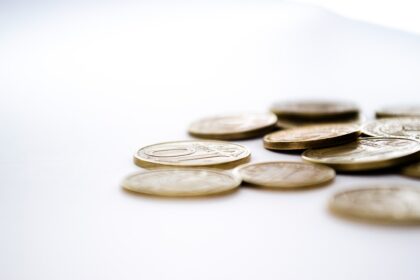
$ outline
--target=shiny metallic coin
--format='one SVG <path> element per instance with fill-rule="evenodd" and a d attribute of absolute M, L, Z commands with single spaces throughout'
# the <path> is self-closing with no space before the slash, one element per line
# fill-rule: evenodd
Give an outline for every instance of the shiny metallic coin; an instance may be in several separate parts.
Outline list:
<path fill-rule="evenodd" d="M 372 136 L 395 137 L 403 137 L 415 139 L 420 140 L 420 118 L 385 118 L 369 122 L 362 126 L 362 132 L 367 135 Z"/>
<path fill-rule="evenodd" d="M 309 101 L 282 102 L 276 103 L 271 108 L 272 112 L 276 114 L 280 118 L 292 118 L 311 119 L 318 118 L 316 119 L 341 118 L 349 118 L 358 116 L 359 111 L 358 107 L 351 103 L 340 102 L 326 101 L 313 101 L 307 100 Z"/>
<path fill-rule="evenodd" d="M 122 186 L 128 190 L 141 193 L 162 196 L 199 196 L 220 193 L 232 190 L 238 187 L 241 182 L 240 178 L 230 173 L 217 170 L 212 170 L 191 168 L 189 169 L 164 169 L 141 172 L 129 176 L 122 182 Z"/>
<path fill-rule="evenodd" d="M 298 162 L 284 162 L 278 161 L 276 162 L 265 162 L 249 164 L 238 167 L 238 171 L 243 180 L 244 181 L 250 184 L 263 187 L 284 189 L 293 188 L 301 188 L 318 186 L 324 184 L 333 180 L 335 176 L 335 172 L 332 168 L 322 165 Z"/>
<path fill-rule="evenodd" d="M 401 169 L 401 174 L 412 177 L 416 178 L 420 178 L 420 162 L 416 162 L 409 165 L 405 166 Z"/>
<path fill-rule="evenodd" d="M 343 144 L 351 142 L 357 139 L 361 133 L 358 125 L 350 124 L 339 124 L 329 124 L 305 126 L 287 129 L 271 133 L 264 137 L 264 147 L 268 149 L 279 150 L 297 150 L 301 149 L 325 147 Z"/>
<path fill-rule="evenodd" d="M 310 162 L 326 164 L 337 170 L 344 171 L 359 171 L 379 169 L 395 166 L 413 161 L 419 157 L 420 153 L 420 144 L 417 140 L 402 138 L 371 137 L 367 138 L 360 138 L 356 141 L 340 146 L 318 149 L 310 149 L 305 151 L 302 155 L 303 159 Z"/>
<path fill-rule="evenodd" d="M 184 141 L 166 142 L 143 147 L 134 156 L 134 162 L 138 165 L 145 168 L 160 166 L 169 166 L 198 167 L 209 166 L 221 168 L 230 168 L 248 161 L 250 157 L 250 151 L 245 147 L 241 145 L 233 143 L 221 141 L 199 140 L 188 140 Z"/>
<path fill-rule="evenodd" d="M 272 130 L 275 126 L 278 117 L 271 113 L 248 113 L 246 114 L 229 115 L 221 116 L 217 116 L 201 119 L 191 124 L 189 128 L 189 133 L 193 136 L 201 138 L 229 140 L 240 139 L 244 139 L 263 135 Z"/>
<path fill-rule="evenodd" d="M 376 117 L 379 118 L 401 117 L 420 117 L 420 105 L 408 105 L 406 106 L 394 106 L 386 107 L 376 111 Z"/>
<path fill-rule="evenodd" d="M 363 188 L 340 192 L 333 196 L 329 204 L 330 210 L 341 216 L 366 220 L 376 222 L 399 223 L 420 223 L 420 190 L 403 187 L 365 187 Z"/>

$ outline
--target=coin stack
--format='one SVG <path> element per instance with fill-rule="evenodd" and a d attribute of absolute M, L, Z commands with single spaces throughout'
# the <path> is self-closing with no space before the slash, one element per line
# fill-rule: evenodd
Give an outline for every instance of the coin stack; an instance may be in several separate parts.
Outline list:
<path fill-rule="evenodd" d="M 269 113 L 249 113 L 214 116 L 197 120 L 191 124 L 188 131 L 191 136 L 200 139 L 167 142 L 154 144 L 140 148 L 134 156 L 134 163 L 146 170 L 127 176 L 122 183 L 124 189 L 145 194 L 161 196 L 193 196 L 208 195 L 233 191 L 242 185 L 276 189 L 302 189 L 327 185 L 334 180 L 336 173 L 363 172 L 383 169 L 398 172 L 403 175 L 420 178 L 420 106 L 390 107 L 376 111 L 376 120 L 364 123 L 360 117 L 360 111 L 356 105 L 343 102 L 306 100 L 308 101 L 282 102 L 273 105 Z M 395 186 L 362 186 L 336 194 L 330 199 L 329 206 L 332 212 L 339 216 L 368 221 L 394 223 L 420 223 L 420 189 Z M 263 137 L 262 146 L 274 152 L 295 151 L 301 153 L 301 161 L 275 161 L 250 163 L 251 151 L 246 147 L 226 140 L 238 140 Z"/>

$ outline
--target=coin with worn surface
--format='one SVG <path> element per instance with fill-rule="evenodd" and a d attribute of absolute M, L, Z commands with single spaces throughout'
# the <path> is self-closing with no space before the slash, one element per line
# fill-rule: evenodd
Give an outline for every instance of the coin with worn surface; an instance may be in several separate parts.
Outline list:
<path fill-rule="evenodd" d="M 302 155 L 304 160 L 315 163 L 322 163 L 330 166 L 337 170 L 346 171 L 359 171 L 379 169 L 395 166 L 409 162 L 419 157 L 420 151 L 420 143 L 416 140 L 404 138 L 370 137 L 366 138 L 360 138 L 356 141 L 344 145 L 327 148 L 306 150 Z"/>
<path fill-rule="evenodd" d="M 359 111 L 358 107 L 351 103 L 342 102 L 326 101 L 313 101 L 308 100 L 308 101 L 283 102 L 275 103 L 272 107 L 272 112 L 276 114 L 278 117 L 311 119 L 316 118 L 320 119 L 327 118 L 344 118 L 355 117 L 358 115 Z"/>
<path fill-rule="evenodd" d="M 243 180 L 248 183 L 258 186 L 273 188 L 298 188 L 311 187 L 321 185 L 331 181 L 335 176 L 335 172 L 332 168 L 322 165 L 298 162 L 285 162 L 277 161 L 275 162 L 264 162 L 249 164 L 238 167 L 238 171 Z"/>
<path fill-rule="evenodd" d="M 187 140 L 185 141 L 178 141 L 161 143 L 148 146 L 141 148 L 134 156 L 134 162 L 138 165 L 146 168 L 158 166 L 181 166 L 188 167 L 208 166 L 224 168 L 228 168 L 247 162 L 250 157 L 250 151 L 245 147 L 241 145 L 233 143 L 221 141 L 199 140 Z"/>
<path fill-rule="evenodd" d="M 363 219 L 380 222 L 399 223 L 420 223 L 420 190 L 404 187 L 369 187 L 340 192 L 334 195 L 330 201 L 329 206 L 333 212 L 342 216 L 354 218 Z"/>
<path fill-rule="evenodd" d="M 141 193 L 163 196 L 196 196 L 220 193 L 232 190 L 236 188 L 240 185 L 241 181 L 239 177 L 227 172 L 217 170 L 189 168 L 190 169 L 164 169 L 141 172 L 129 176 L 122 182 L 122 186 L 128 190 Z"/>
<path fill-rule="evenodd" d="M 420 118 L 385 118 L 369 122 L 362 126 L 362 132 L 367 135 L 372 136 L 397 137 L 403 137 L 415 139 L 420 140 Z"/>
<path fill-rule="evenodd" d="M 228 140 L 243 139 L 254 137 L 265 134 L 273 129 L 277 121 L 276 115 L 269 113 L 244 113 L 244 114 L 217 116 L 201 119 L 191 124 L 189 128 L 189 133 L 193 136 L 203 138 Z"/>
<path fill-rule="evenodd" d="M 420 162 L 416 162 L 409 165 L 405 166 L 401 169 L 401 174 L 412 177 L 419 178 L 420 178 Z"/>
<path fill-rule="evenodd" d="M 323 124 L 321 125 L 315 125 L 292 128 L 271 133 L 264 137 L 264 147 L 268 149 L 279 150 L 294 150 L 312 148 L 325 147 L 344 144 L 351 142 L 357 139 L 361 133 L 358 125 L 352 124 Z"/>
<path fill-rule="evenodd" d="M 376 117 L 379 118 L 400 117 L 420 117 L 420 105 L 407 105 L 405 106 L 394 106 L 386 107 L 376 111 Z"/>

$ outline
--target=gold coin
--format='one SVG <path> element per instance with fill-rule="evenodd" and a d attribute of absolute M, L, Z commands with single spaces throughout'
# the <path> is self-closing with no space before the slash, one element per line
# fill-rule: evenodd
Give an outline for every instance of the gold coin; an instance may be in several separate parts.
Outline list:
<path fill-rule="evenodd" d="M 331 124 L 338 123 L 357 124 L 361 125 L 364 121 L 366 119 L 362 116 L 358 116 L 360 117 L 355 117 L 342 119 L 342 118 L 337 121 L 336 119 L 321 119 L 323 120 L 315 119 L 310 119 L 304 120 L 300 119 L 280 118 L 278 120 L 276 124 L 276 127 L 281 129 L 285 129 L 297 127 L 310 125 Z"/>
<path fill-rule="evenodd" d="M 162 196 L 196 196 L 220 193 L 232 190 L 238 187 L 241 182 L 240 178 L 230 173 L 217 170 L 209 170 L 203 169 L 191 168 L 189 169 L 161 169 L 137 173 L 129 176 L 122 182 L 122 186 L 128 190 L 141 193 Z"/>
<path fill-rule="evenodd" d="M 409 162 L 419 157 L 420 153 L 420 143 L 412 139 L 402 138 L 372 137 L 360 138 L 356 141 L 344 145 L 327 148 L 306 150 L 302 155 L 304 160 L 315 163 L 322 163 L 330 166 L 337 170 L 346 171 L 359 171 L 379 169 L 395 166 Z"/>
<path fill-rule="evenodd" d="M 344 118 L 356 117 L 359 113 L 359 109 L 354 104 L 350 103 L 343 102 L 325 101 L 312 101 L 308 100 L 306 101 L 284 102 L 275 103 L 272 107 L 271 111 L 279 117 L 294 118 L 311 119 Z"/>
<path fill-rule="evenodd" d="M 277 118 L 273 113 L 249 113 L 247 114 L 228 115 L 222 116 L 217 116 L 201 119 L 191 124 L 189 128 L 189 133 L 193 136 L 203 138 L 229 140 L 250 138 L 265 134 L 272 130 L 276 124 Z"/>
<path fill-rule="evenodd" d="M 376 111 L 376 117 L 379 118 L 400 117 L 420 117 L 420 105 L 416 105 L 412 106 L 413 105 L 409 105 L 405 106 L 394 106 L 386 107 Z"/>
<path fill-rule="evenodd" d="M 416 162 L 409 165 L 405 166 L 401 169 L 401 174 L 412 177 L 419 178 L 420 178 L 420 162 Z"/>
<path fill-rule="evenodd" d="M 248 161 L 250 157 L 250 151 L 245 147 L 241 145 L 233 143 L 221 141 L 199 140 L 187 140 L 185 141 L 178 141 L 161 143 L 148 146 L 141 148 L 134 156 L 134 162 L 139 166 L 147 168 L 159 166 L 170 166 L 197 167 L 210 166 L 224 168 L 230 168 Z"/>
<path fill-rule="evenodd" d="M 403 137 L 415 139 L 420 140 L 420 118 L 386 118 L 369 122 L 362 127 L 362 132 L 367 135 L 372 136 L 395 137 Z"/>
<path fill-rule="evenodd" d="M 294 150 L 312 148 L 324 147 L 338 145 L 351 142 L 357 139 L 361 133 L 358 125 L 350 124 L 339 124 L 328 124 L 305 126 L 287 129 L 271 133 L 264 137 L 264 147 L 268 149 L 279 150 Z"/>
<path fill-rule="evenodd" d="M 415 189 L 391 186 L 392 187 L 370 187 L 351 190 L 338 193 L 331 198 L 329 205 L 330 209 L 335 213 L 342 216 L 379 222 L 400 223 L 420 223 L 420 191 Z"/>
<path fill-rule="evenodd" d="M 335 172 L 332 168 L 322 165 L 298 162 L 284 162 L 278 161 L 276 162 L 265 162 L 249 164 L 238 167 L 238 171 L 243 180 L 248 183 L 259 186 L 273 188 L 298 188 L 311 187 L 321 185 L 331 181 L 335 176 Z"/>

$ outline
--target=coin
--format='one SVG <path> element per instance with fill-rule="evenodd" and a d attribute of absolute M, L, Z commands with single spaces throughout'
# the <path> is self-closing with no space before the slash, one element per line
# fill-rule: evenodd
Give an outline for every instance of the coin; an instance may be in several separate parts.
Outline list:
<path fill-rule="evenodd" d="M 330 210 L 335 213 L 342 216 L 380 222 L 399 223 L 420 223 L 420 191 L 415 189 L 391 186 L 392 187 L 368 187 L 340 192 L 333 196 L 329 203 Z"/>
<path fill-rule="evenodd" d="M 264 137 L 264 147 L 268 149 L 279 150 L 294 150 L 312 148 L 324 147 L 338 145 L 354 141 L 358 138 L 361 132 L 358 125 L 352 124 L 339 124 L 328 124 L 305 126 L 287 129 L 271 133 Z"/>
<path fill-rule="evenodd" d="M 317 119 L 334 118 L 348 118 L 355 117 L 359 114 L 359 109 L 354 104 L 350 103 L 343 102 L 325 101 L 314 101 L 309 100 L 305 101 L 283 102 L 275 103 L 272 107 L 272 112 L 276 114 L 280 118 L 286 117 L 287 118 Z"/>
<path fill-rule="evenodd" d="M 419 178 L 420 178 L 420 162 L 416 162 L 409 165 L 405 166 L 401 169 L 401 174 L 412 177 Z"/>
<path fill-rule="evenodd" d="M 386 119 L 381 119 L 370 122 L 362 126 L 362 132 L 367 135 L 372 136 L 398 137 L 405 137 L 420 140 L 420 118 L 384 118 Z"/>
<path fill-rule="evenodd" d="M 125 189 L 136 192 L 161 196 L 196 196 L 220 193 L 232 190 L 238 187 L 241 182 L 240 178 L 230 173 L 217 170 L 210 170 L 193 168 L 185 169 L 163 169 L 141 172 L 128 176 L 122 183 L 122 185 Z"/>
<path fill-rule="evenodd" d="M 244 181 L 251 184 L 264 187 L 275 188 L 298 188 L 311 187 L 321 185 L 333 180 L 335 176 L 335 172 L 332 168 L 322 165 L 298 162 L 285 162 L 277 161 L 275 162 L 264 162 L 249 164 L 238 167 L 238 172 Z"/>
<path fill-rule="evenodd" d="M 386 107 L 376 111 L 376 117 L 379 118 L 400 117 L 420 117 L 420 105 L 408 105 L 404 106 L 402 105 L 400 106 L 394 106 Z"/>
<path fill-rule="evenodd" d="M 250 157 L 250 151 L 245 147 L 241 145 L 233 143 L 221 141 L 199 140 L 188 140 L 184 141 L 179 141 L 160 143 L 141 148 L 134 156 L 134 162 L 138 165 L 146 168 L 160 166 L 181 166 L 188 167 L 210 166 L 224 168 L 232 167 L 248 161 Z"/>
<path fill-rule="evenodd" d="M 283 129 L 291 128 L 310 125 L 331 124 L 338 123 L 336 122 L 342 123 L 353 124 L 359 124 L 359 125 L 363 123 L 365 119 L 362 115 L 358 117 L 348 118 L 344 119 L 340 119 L 337 121 L 337 119 L 304 119 L 305 120 L 300 119 L 280 118 L 278 120 L 276 124 L 276 128 Z"/>
<path fill-rule="evenodd" d="M 217 116 L 201 119 L 191 124 L 189 128 L 189 133 L 193 136 L 203 138 L 229 140 L 242 139 L 254 137 L 264 134 L 272 130 L 275 126 L 278 117 L 271 113 L 248 113 L 245 114 Z"/>
<path fill-rule="evenodd" d="M 344 145 L 327 148 L 306 150 L 302 155 L 303 159 L 310 162 L 318 163 L 322 163 L 330 166 L 337 170 L 346 171 L 359 171 L 379 169 L 395 166 L 409 162 L 419 157 L 420 151 L 420 143 L 412 139 L 402 138 L 372 137 L 360 138 L 356 141 Z"/>

